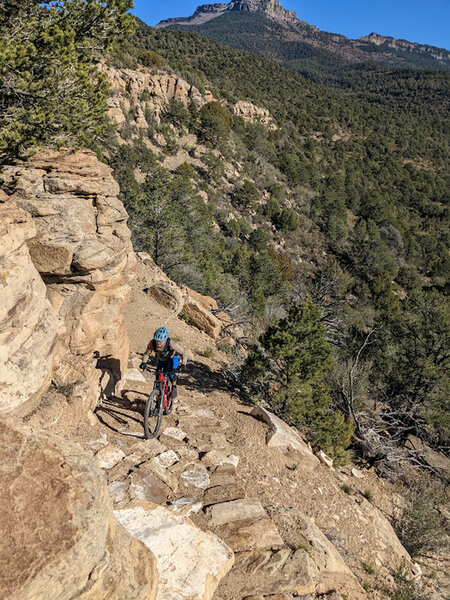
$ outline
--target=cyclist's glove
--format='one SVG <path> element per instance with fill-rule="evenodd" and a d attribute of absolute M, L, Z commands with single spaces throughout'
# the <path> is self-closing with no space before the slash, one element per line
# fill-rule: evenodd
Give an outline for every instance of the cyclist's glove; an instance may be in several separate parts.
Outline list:
<path fill-rule="evenodd" d="M 147 362 L 142 362 L 139 367 L 142 370 L 146 370 L 147 366 Z"/>

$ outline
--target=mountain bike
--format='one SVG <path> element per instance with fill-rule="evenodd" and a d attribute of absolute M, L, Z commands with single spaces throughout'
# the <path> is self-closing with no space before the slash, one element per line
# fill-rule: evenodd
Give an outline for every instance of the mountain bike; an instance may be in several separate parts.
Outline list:
<path fill-rule="evenodd" d="M 173 407 L 173 399 L 171 398 L 172 384 L 168 373 L 158 372 L 156 376 L 153 389 L 147 400 L 144 411 L 144 430 L 146 439 L 151 439 L 156 437 L 159 431 L 163 414 L 167 415 L 171 414 Z"/>

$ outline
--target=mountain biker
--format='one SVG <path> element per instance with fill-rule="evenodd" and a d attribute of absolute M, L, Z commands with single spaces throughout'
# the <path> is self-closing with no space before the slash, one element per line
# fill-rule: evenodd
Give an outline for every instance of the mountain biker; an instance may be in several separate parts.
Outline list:
<path fill-rule="evenodd" d="M 168 373 L 172 384 L 171 398 L 174 400 L 177 396 L 177 377 L 176 370 L 178 369 L 181 357 L 183 365 L 186 365 L 190 353 L 185 351 L 184 348 L 170 339 L 168 331 L 166 327 L 160 327 L 155 332 L 153 337 L 150 341 L 142 358 L 142 362 L 139 367 L 144 370 L 147 366 L 150 354 L 154 352 L 157 360 L 157 373 L 163 372 Z"/>

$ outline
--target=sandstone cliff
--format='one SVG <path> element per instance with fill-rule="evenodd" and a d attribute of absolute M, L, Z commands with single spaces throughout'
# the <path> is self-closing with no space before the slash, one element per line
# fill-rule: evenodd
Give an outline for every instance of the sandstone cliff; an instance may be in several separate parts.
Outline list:
<path fill-rule="evenodd" d="M 157 122 L 160 121 L 161 113 L 172 99 L 177 100 L 186 105 L 192 101 L 200 108 L 205 102 L 212 100 L 212 95 L 207 91 L 203 97 L 197 88 L 176 75 L 160 70 L 154 73 L 149 70 L 118 69 L 103 64 L 100 68 L 105 74 L 111 86 L 112 92 L 108 100 L 109 108 L 109 116 L 112 122 L 118 125 L 124 123 L 130 110 L 134 111 L 134 122 L 138 128 L 147 128 L 150 124 L 145 117 L 147 113 Z"/>
<path fill-rule="evenodd" d="M 14 200 L 10 199 L 2 192 L 0 199 L 0 345 L 0 411 L 9 412 L 40 393 L 48 385 L 51 374 L 59 328 L 59 322 L 46 296 L 46 287 L 31 260 L 27 244 L 36 234 L 35 224 L 29 213 L 20 208 Z"/>
<path fill-rule="evenodd" d="M 101 379 L 104 385 L 106 368 L 117 381 L 128 357 L 128 336 L 121 316 L 129 295 L 135 260 L 126 223 L 128 216 L 117 196 L 119 189 L 107 166 L 99 162 L 92 152 L 61 153 L 49 152 L 38 154 L 25 163 L 4 168 L 2 176 L 4 188 L 11 194 L 3 199 L 0 209 L 11 224 L 8 231 L 14 238 L 12 245 L 6 237 L 3 246 L 3 296 L 7 299 L 2 328 L 5 352 L 0 378 L 0 397 L 4 411 L 10 411 L 36 397 L 52 376 L 58 386 L 74 386 L 86 409 L 95 407 Z M 10 338 L 14 340 L 12 345 L 5 345 Z"/>

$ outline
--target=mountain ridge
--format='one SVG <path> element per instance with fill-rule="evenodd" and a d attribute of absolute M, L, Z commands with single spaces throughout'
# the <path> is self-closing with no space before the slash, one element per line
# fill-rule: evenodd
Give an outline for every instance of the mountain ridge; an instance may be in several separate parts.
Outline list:
<path fill-rule="evenodd" d="M 190 17 L 171 18 L 160 21 L 155 28 L 184 28 L 219 41 L 210 32 L 203 29 L 214 20 L 215 27 L 226 33 L 233 18 L 242 21 L 242 34 L 247 33 L 249 19 L 265 16 L 271 22 L 265 28 L 265 34 L 273 35 L 287 43 L 302 42 L 317 49 L 330 51 L 351 63 L 364 62 L 381 63 L 388 66 L 405 66 L 439 70 L 450 70 L 450 51 L 427 44 L 420 44 L 406 40 L 382 35 L 374 32 L 356 39 L 350 39 L 342 34 L 327 32 L 298 18 L 295 12 L 286 10 L 278 0 L 231 0 L 228 4 L 223 3 L 200 5 Z M 276 32 L 272 31 L 273 26 L 277 27 Z M 241 18 L 244 12 L 247 19 Z"/>

